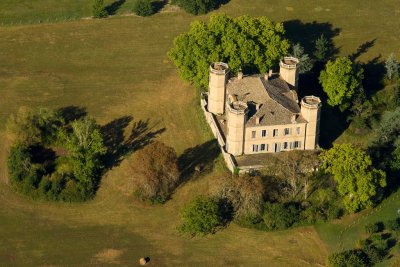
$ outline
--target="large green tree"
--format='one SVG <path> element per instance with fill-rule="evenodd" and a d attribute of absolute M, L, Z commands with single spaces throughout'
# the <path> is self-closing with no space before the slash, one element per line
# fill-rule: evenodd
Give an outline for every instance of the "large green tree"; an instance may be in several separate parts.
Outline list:
<path fill-rule="evenodd" d="M 106 150 L 100 130 L 100 127 L 96 124 L 95 120 L 87 117 L 82 118 L 84 119 L 77 120 L 71 123 L 72 132 L 64 136 L 64 138 L 69 155 L 69 159 L 71 163 L 75 179 L 78 181 L 79 189 L 85 197 L 90 197 L 95 191 L 100 170 L 103 166 L 102 163 L 101 156 L 105 154 Z"/>
<path fill-rule="evenodd" d="M 359 65 L 355 64 L 347 57 L 340 57 L 333 61 L 328 61 L 325 70 L 321 71 L 319 79 L 324 91 L 328 96 L 328 104 L 332 106 L 339 106 L 340 110 L 343 111 L 350 107 L 353 98 L 360 87 L 363 77 L 363 69 Z"/>
<path fill-rule="evenodd" d="M 335 144 L 332 148 L 321 153 L 322 166 L 326 172 L 332 174 L 338 185 L 338 191 L 343 197 L 343 201 L 347 210 L 351 212 L 355 212 L 365 208 L 368 208 L 373 206 L 382 189 L 386 186 L 386 174 L 381 170 L 373 169 L 371 157 L 359 148 L 349 144 Z"/>
<path fill-rule="evenodd" d="M 226 15 L 219 14 L 211 16 L 209 23 L 198 21 L 192 23 L 189 31 L 178 36 L 174 41 L 174 46 L 168 53 L 169 57 L 178 68 L 182 78 L 195 84 L 196 86 L 206 88 L 208 85 L 208 68 L 210 63 L 218 61 L 227 62 L 234 73 L 238 72 L 240 68 L 256 70 L 262 73 L 266 72 L 279 61 L 280 58 L 287 54 L 290 44 L 284 37 L 284 29 L 281 23 L 276 24 L 264 17 L 253 18 L 248 16 L 243 16 L 236 18 L 232 18 Z"/>

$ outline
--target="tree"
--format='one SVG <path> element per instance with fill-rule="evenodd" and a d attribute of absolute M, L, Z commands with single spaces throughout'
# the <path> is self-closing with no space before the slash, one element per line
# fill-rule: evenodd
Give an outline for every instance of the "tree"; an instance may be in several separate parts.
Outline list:
<path fill-rule="evenodd" d="M 259 176 L 254 176 L 244 175 L 242 176 L 225 176 L 216 182 L 219 184 L 216 187 L 217 195 L 220 199 L 224 199 L 228 201 L 233 207 L 235 213 L 234 215 L 235 219 L 239 220 L 243 219 L 247 217 L 251 217 L 260 216 L 262 212 L 264 201 L 264 195 L 265 191 L 263 183 Z"/>
<path fill-rule="evenodd" d="M 193 236 L 198 234 L 203 235 L 213 233 L 216 231 L 217 227 L 222 226 L 224 222 L 224 219 L 221 212 L 219 202 L 217 199 L 203 196 L 198 196 L 193 200 L 185 206 L 181 212 L 181 217 L 183 222 L 179 229 L 182 233 L 187 233 Z"/>
<path fill-rule="evenodd" d="M 321 35 L 315 42 L 315 46 L 314 57 L 315 57 L 317 61 L 324 62 L 327 60 L 329 51 L 329 47 L 330 45 L 328 41 L 322 33 Z"/>
<path fill-rule="evenodd" d="M 359 66 L 351 62 L 349 58 L 345 57 L 340 57 L 333 61 L 328 61 L 325 70 L 321 71 L 319 79 L 324 91 L 328 96 L 328 104 L 332 106 L 339 106 L 340 110 L 343 111 L 349 107 L 354 96 L 361 84 L 363 77 L 363 69 Z"/>
<path fill-rule="evenodd" d="M 149 16 L 155 13 L 154 7 L 151 1 L 152 0 L 137 0 L 134 5 L 133 10 L 137 15 L 142 16 Z"/>
<path fill-rule="evenodd" d="M 7 122 L 7 133 L 12 142 L 24 145 L 28 147 L 41 143 L 49 144 L 56 139 L 58 129 L 64 122 L 59 114 L 43 107 L 37 111 L 25 107 L 21 107 L 16 115 L 11 115 Z"/>
<path fill-rule="evenodd" d="M 72 166 L 74 177 L 77 181 L 78 189 L 81 191 L 84 198 L 90 198 L 95 192 L 98 180 L 97 179 L 100 174 L 99 172 L 103 167 L 102 156 L 106 153 L 106 149 L 104 145 L 103 138 L 100 131 L 100 127 L 96 124 L 95 120 L 87 117 L 85 117 L 79 120 L 73 121 L 71 125 L 72 131 L 71 133 L 61 133 L 63 140 L 65 141 L 66 147 L 69 153 L 68 157 Z"/>
<path fill-rule="evenodd" d="M 173 2 L 172 3 L 177 5 L 181 7 L 188 12 L 195 15 L 204 14 L 208 13 L 210 11 L 215 9 L 219 6 L 220 2 L 220 0 L 173 0 Z"/>
<path fill-rule="evenodd" d="M 313 63 L 309 55 L 304 53 L 304 49 L 300 44 L 299 42 L 292 47 L 292 56 L 298 59 L 299 59 L 299 73 L 301 74 L 309 72 L 313 67 Z"/>
<path fill-rule="evenodd" d="M 108 16 L 108 14 L 105 7 L 104 2 L 104 0 L 94 0 L 92 8 L 92 16 L 95 18 L 104 18 Z"/>
<path fill-rule="evenodd" d="M 385 111 L 382 116 L 380 121 L 379 126 L 376 131 L 377 137 L 380 142 L 385 144 L 390 143 L 394 143 L 400 134 L 400 106 L 393 111 Z"/>
<path fill-rule="evenodd" d="M 315 174 L 315 171 L 319 164 L 317 154 L 312 151 L 291 151 L 293 152 L 284 153 L 279 163 L 280 169 L 280 175 L 289 185 L 288 189 L 291 196 L 294 199 L 301 189 L 303 189 L 304 199 L 307 199 L 310 189 L 313 175 Z"/>
<path fill-rule="evenodd" d="M 326 172 L 332 174 L 334 179 L 338 184 L 338 191 L 344 199 L 344 205 L 348 211 L 353 212 L 366 208 L 372 207 L 375 203 L 381 192 L 381 189 L 386 186 L 386 174 L 381 170 L 373 169 L 371 157 L 362 150 L 349 144 L 343 144 L 339 145 L 335 144 L 330 150 L 325 151 L 321 154 L 322 166 Z"/>
<path fill-rule="evenodd" d="M 265 224 L 269 230 L 281 230 L 286 229 L 293 225 L 298 220 L 299 216 L 299 209 L 295 206 L 291 204 L 272 203 L 266 202 L 264 207 L 264 211 L 263 218 Z"/>
<path fill-rule="evenodd" d="M 208 84 L 208 72 L 209 64 L 213 62 L 219 61 L 228 62 L 231 72 L 236 73 L 243 67 L 255 70 L 262 73 L 266 72 L 282 58 L 287 52 L 289 47 L 289 43 L 284 37 L 284 29 L 281 23 L 274 24 L 265 17 L 254 18 L 247 16 L 243 16 L 236 18 L 232 18 L 226 15 L 212 15 L 208 24 L 200 21 L 196 21 L 192 23 L 189 31 L 178 36 L 174 41 L 174 47 L 169 51 L 168 56 L 179 69 L 180 75 L 183 79 L 191 82 L 196 86 L 203 88 L 207 88 Z"/>
<path fill-rule="evenodd" d="M 156 141 L 135 153 L 131 167 L 134 179 L 134 183 L 137 189 L 137 194 L 142 198 L 157 202 L 165 202 L 178 184 L 180 176 L 178 168 L 178 160 L 177 155 L 174 149 L 160 142 Z"/>
<path fill-rule="evenodd" d="M 367 262 L 367 256 L 360 250 L 347 250 L 345 251 L 339 252 L 331 254 L 328 259 L 328 266 L 331 267 L 366 267 L 368 266 Z"/>
<path fill-rule="evenodd" d="M 398 77 L 399 71 L 399 64 L 394 54 L 392 52 L 387 59 L 385 63 L 386 73 L 387 78 L 390 80 L 391 80 L 396 77 Z"/>

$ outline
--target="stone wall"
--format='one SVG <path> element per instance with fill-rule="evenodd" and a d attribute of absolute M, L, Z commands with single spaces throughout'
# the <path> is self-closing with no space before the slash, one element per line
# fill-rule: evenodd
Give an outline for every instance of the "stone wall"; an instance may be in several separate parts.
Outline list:
<path fill-rule="evenodd" d="M 227 167 L 231 172 L 234 172 L 237 166 L 236 164 L 233 156 L 225 151 L 225 139 L 219 127 L 216 119 L 214 115 L 207 110 L 207 102 L 205 99 L 206 94 L 202 94 L 201 99 L 201 107 L 204 113 L 206 120 L 210 127 L 213 134 L 217 140 L 220 146 L 223 157 Z"/>

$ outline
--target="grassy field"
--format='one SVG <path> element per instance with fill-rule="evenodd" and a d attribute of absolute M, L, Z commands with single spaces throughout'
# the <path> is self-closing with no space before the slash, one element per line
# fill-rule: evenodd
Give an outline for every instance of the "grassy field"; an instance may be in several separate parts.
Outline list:
<path fill-rule="evenodd" d="M 124 129 L 127 133 L 134 122 L 148 120 L 149 130 L 166 129 L 158 138 L 172 146 L 181 154 L 185 149 L 207 142 L 211 137 L 201 122 L 194 88 L 180 80 L 174 67 L 165 56 L 175 36 L 188 29 L 190 22 L 197 18 L 181 11 L 162 12 L 151 17 L 119 16 L 103 20 L 79 19 L 90 15 L 90 1 L 21 0 L 17 1 L 0 1 L 0 22 L 8 25 L 0 28 L 0 137 L 7 117 L 21 106 L 44 106 L 54 108 L 79 105 L 103 124 L 131 115 L 134 120 Z M 175 229 L 179 222 L 179 208 L 196 194 L 207 193 L 210 186 L 223 170 L 220 158 L 214 171 L 182 185 L 167 205 L 150 207 L 133 201 L 130 178 L 126 175 L 127 161 L 113 168 L 104 178 L 95 200 L 82 204 L 73 204 L 34 202 L 13 193 L 7 184 L 6 169 L 6 144 L 1 137 L 0 166 L 0 262 L 5 265 L 59 265 L 63 266 L 114 265 L 133 266 L 141 256 L 150 256 L 154 266 L 244 265 L 253 266 L 317 266 L 323 264 L 328 251 L 340 248 L 341 240 L 336 237 L 340 231 L 353 223 L 350 217 L 333 224 L 273 233 L 267 233 L 231 226 L 215 235 L 203 238 L 186 239 L 178 235 Z M 237 16 L 241 14 L 264 15 L 276 21 L 285 21 L 294 39 L 303 40 L 323 32 L 335 35 L 334 41 L 342 54 L 354 53 L 362 44 L 375 40 L 372 46 L 360 55 L 359 59 L 365 62 L 381 55 L 385 57 L 391 52 L 399 53 L 400 28 L 392 25 L 399 25 L 400 8 L 395 0 L 371 1 L 298 1 L 232 0 L 218 11 Z M 351 228 L 343 238 L 344 247 L 348 247 L 361 236 L 363 226 Z M 116 14 L 128 12 L 132 2 L 127 0 Z M 66 22 L 59 18 L 68 16 L 74 20 Z M 208 16 L 197 17 L 206 20 Z"/>

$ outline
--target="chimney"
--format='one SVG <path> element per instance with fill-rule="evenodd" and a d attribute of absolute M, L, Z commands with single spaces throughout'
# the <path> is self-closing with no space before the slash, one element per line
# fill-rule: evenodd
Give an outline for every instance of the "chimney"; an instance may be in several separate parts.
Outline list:
<path fill-rule="evenodd" d="M 256 121 L 256 125 L 259 125 L 260 121 L 260 117 L 258 116 L 255 117 Z"/>
<path fill-rule="evenodd" d="M 270 68 L 268 75 L 269 78 L 271 78 L 273 74 L 272 68 L 271 70 Z"/>
<path fill-rule="evenodd" d="M 298 116 L 297 114 L 292 114 L 291 118 L 291 122 L 294 123 L 296 123 L 296 120 Z"/>
<path fill-rule="evenodd" d="M 243 73 L 241 68 L 238 73 L 238 80 L 239 80 L 243 79 Z"/>

